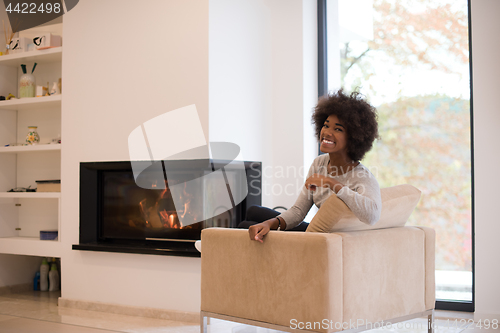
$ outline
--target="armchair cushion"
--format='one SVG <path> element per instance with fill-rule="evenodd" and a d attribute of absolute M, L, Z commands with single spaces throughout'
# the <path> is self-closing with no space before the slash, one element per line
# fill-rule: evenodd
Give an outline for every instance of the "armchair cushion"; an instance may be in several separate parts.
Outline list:
<path fill-rule="evenodd" d="M 334 195 L 328 198 L 322 205 L 307 228 L 306 232 L 323 232 L 330 233 L 335 232 L 356 231 L 404 226 L 412 212 L 420 200 L 421 191 L 409 184 L 395 186 L 381 189 L 382 207 L 381 217 L 379 221 L 371 226 L 360 221 L 352 212 L 341 199 Z"/>

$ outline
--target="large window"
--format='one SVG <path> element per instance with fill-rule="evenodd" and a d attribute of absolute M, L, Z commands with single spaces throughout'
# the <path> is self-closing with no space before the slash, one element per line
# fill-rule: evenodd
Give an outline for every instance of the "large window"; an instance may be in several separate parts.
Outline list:
<path fill-rule="evenodd" d="M 472 301 L 472 251 L 471 149 L 468 22 L 468 0 L 326 0 L 327 61 L 328 91 L 343 87 L 348 91 L 359 90 L 377 107 L 379 114 L 380 139 L 362 162 L 373 171 L 383 188 L 405 183 L 411 184 L 422 190 L 422 198 L 408 224 L 430 226 L 436 230 L 436 296 L 438 300 L 467 303 Z"/>

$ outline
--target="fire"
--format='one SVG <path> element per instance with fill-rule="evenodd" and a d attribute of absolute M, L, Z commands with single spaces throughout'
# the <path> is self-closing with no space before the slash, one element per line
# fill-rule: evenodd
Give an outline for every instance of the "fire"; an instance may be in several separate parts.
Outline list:
<path fill-rule="evenodd" d="M 163 225 L 164 228 L 173 228 L 177 229 L 182 228 L 182 224 L 179 220 L 176 212 L 174 211 L 166 212 L 168 211 L 164 210 L 159 212 Z"/>
<path fill-rule="evenodd" d="M 189 220 L 196 221 L 196 215 L 191 211 L 190 206 L 192 199 L 192 195 L 188 193 L 185 182 L 183 192 L 179 197 L 177 202 L 183 202 L 183 210 L 176 210 L 176 208 L 173 201 L 172 194 L 168 186 L 168 181 L 165 181 L 165 188 L 158 196 L 154 203 L 147 199 L 144 199 L 139 202 L 139 206 L 147 227 L 156 229 L 161 228 L 170 228 L 177 229 L 184 228 L 180 220 L 185 218 Z M 153 183 L 151 188 L 157 188 L 157 184 Z M 193 224 L 186 226 L 186 228 L 192 228 Z"/>

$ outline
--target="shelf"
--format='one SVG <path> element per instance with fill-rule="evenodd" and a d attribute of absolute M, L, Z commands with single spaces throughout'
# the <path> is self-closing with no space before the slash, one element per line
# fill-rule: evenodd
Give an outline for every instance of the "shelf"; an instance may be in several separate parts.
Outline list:
<path fill-rule="evenodd" d="M 58 199 L 62 197 L 60 192 L 0 192 L 0 198 L 15 198 L 19 199 L 28 198 L 38 199 L 43 198 L 54 198 Z"/>
<path fill-rule="evenodd" d="M 18 111 L 34 109 L 39 108 L 60 108 L 61 106 L 62 95 L 57 95 L 47 96 L 41 97 L 37 97 L 17 99 L 0 101 L 0 110 L 18 110 Z"/>
<path fill-rule="evenodd" d="M 47 151 L 60 151 L 61 149 L 61 144 L 38 144 L 40 145 L 18 146 L 4 147 L 0 147 L 0 153 L 21 153 L 26 152 Z"/>
<path fill-rule="evenodd" d="M 28 62 L 46 63 L 59 62 L 62 60 L 62 47 L 57 47 L 52 49 L 40 50 L 36 50 L 32 51 L 13 54 L 5 55 L 0 56 L 0 65 L 3 65 L 13 67 L 17 67 L 21 64 Z"/>
<path fill-rule="evenodd" d="M 6 237 L 4 238 L 0 238 L 0 253 L 5 254 L 28 255 L 32 256 L 51 257 L 61 257 L 61 248 L 62 250 L 61 242 L 57 241 L 45 240 L 40 240 L 34 237 Z"/>

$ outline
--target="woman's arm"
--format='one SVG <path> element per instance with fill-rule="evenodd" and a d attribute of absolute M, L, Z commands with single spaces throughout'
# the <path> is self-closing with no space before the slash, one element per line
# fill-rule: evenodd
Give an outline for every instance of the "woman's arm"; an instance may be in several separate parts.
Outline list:
<path fill-rule="evenodd" d="M 382 206 L 381 199 L 380 188 L 378 183 L 374 176 L 370 173 L 365 175 L 364 177 L 360 177 L 350 180 L 350 184 L 346 184 L 337 192 L 337 196 L 347 205 L 359 220 L 370 225 L 374 225 L 380 218 Z"/>
<path fill-rule="evenodd" d="M 279 225 L 280 230 L 292 229 L 293 228 L 302 222 L 313 204 L 312 193 L 304 187 L 302 187 L 301 191 L 294 205 L 289 209 L 275 218 L 273 218 L 249 227 L 249 235 L 251 240 L 262 242 L 265 235 L 271 230 L 277 230 Z M 314 168 L 314 163 L 312 164 L 306 177 L 308 178 L 313 174 Z"/>
<path fill-rule="evenodd" d="M 316 174 L 307 179 L 305 186 L 311 190 L 315 190 L 319 187 L 327 188 L 336 194 L 342 200 L 343 200 L 359 220 L 370 225 L 374 224 L 379 220 L 381 212 L 381 202 L 380 189 L 377 181 L 373 175 L 364 168 L 362 172 L 350 172 L 345 184 L 341 183 L 332 177 Z"/>
<path fill-rule="evenodd" d="M 303 187 L 299 196 L 295 203 L 292 207 L 275 218 L 273 218 L 249 227 L 249 235 L 251 240 L 256 240 L 262 242 L 265 235 L 271 230 L 277 230 L 279 225 L 281 231 L 282 230 L 291 229 L 301 223 L 310 209 L 313 203 L 312 194 L 304 187 Z"/>
<path fill-rule="evenodd" d="M 329 188 L 331 190 L 337 194 L 344 185 L 333 178 L 331 177 L 318 174 L 314 174 L 306 180 L 305 187 L 310 190 L 314 191 L 319 187 Z"/>

